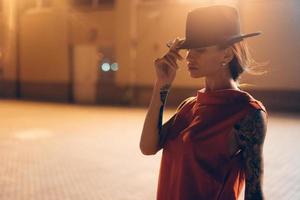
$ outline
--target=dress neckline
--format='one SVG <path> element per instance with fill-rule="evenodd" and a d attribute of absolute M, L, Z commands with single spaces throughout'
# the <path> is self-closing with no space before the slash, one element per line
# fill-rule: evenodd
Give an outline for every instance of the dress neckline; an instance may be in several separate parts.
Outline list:
<path fill-rule="evenodd" d="M 206 91 L 206 88 L 201 88 L 203 89 L 197 90 L 202 92 L 205 93 L 212 93 L 217 92 L 230 91 L 234 90 L 235 91 L 241 91 L 243 90 L 230 88 L 220 89 L 208 91 Z"/>
<path fill-rule="evenodd" d="M 254 99 L 250 94 L 242 90 L 238 89 L 229 88 L 210 91 L 205 91 L 205 88 L 203 88 L 199 90 L 198 89 L 196 99 L 197 103 L 202 105 L 213 104 L 224 104 L 239 103 L 246 102 L 250 101 Z"/>

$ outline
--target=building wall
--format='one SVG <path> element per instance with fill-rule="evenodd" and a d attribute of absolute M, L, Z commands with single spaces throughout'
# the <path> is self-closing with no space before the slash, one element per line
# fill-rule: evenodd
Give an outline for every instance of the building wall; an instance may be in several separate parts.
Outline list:
<path fill-rule="evenodd" d="M 115 10 L 115 48 L 116 52 L 117 60 L 120 66 L 120 68 L 116 76 L 116 83 L 119 87 L 126 86 L 132 86 L 136 84 L 135 79 L 136 75 L 135 68 L 136 46 L 138 42 L 137 39 L 136 26 L 137 12 L 136 7 L 138 2 L 135 0 L 122 1 L 118 0 L 120 1 L 116 1 Z"/>
<path fill-rule="evenodd" d="M 22 17 L 20 23 L 20 67 L 21 97 L 24 98 L 37 98 L 59 100 L 64 100 L 68 98 L 68 92 L 70 76 L 69 45 L 68 47 L 68 26 L 67 15 L 62 12 L 55 12 L 50 9 L 43 9 L 43 10 L 27 12 Z"/>
<path fill-rule="evenodd" d="M 16 11 L 15 6 L 13 10 L 8 0 L 4 9 L 8 13 L 4 13 L 4 35 L 3 40 L 9 41 L 6 45 L 5 51 L 9 58 L 4 70 L 5 76 L 1 81 L 0 94 L 7 97 L 12 97 L 16 95 L 17 91 L 13 90 L 9 96 L 7 91 L 16 88 L 15 82 L 19 79 L 20 85 L 20 97 L 33 99 L 63 101 L 72 101 L 73 61 L 73 51 L 78 45 L 91 44 L 99 48 L 113 48 L 114 38 L 114 11 L 110 8 L 78 8 L 70 7 L 68 0 L 62 1 L 54 0 L 51 6 L 46 8 L 26 7 L 27 9 L 23 9 L 18 18 L 12 18 L 8 12 L 11 10 Z M 7 26 L 10 20 L 19 31 L 12 30 Z M 18 38 L 5 39 L 17 33 Z M 34 5 L 33 0 L 30 5 Z M 10 83 L 11 87 L 6 86 Z"/>
<path fill-rule="evenodd" d="M 3 29 L 4 25 L 3 12 L 4 11 L 0 10 L 0 81 L 3 77 L 3 71 L 4 73 L 3 64 L 3 55 L 4 39 L 4 35 L 3 37 L 4 31 Z"/>
<path fill-rule="evenodd" d="M 5 0 L 3 16 L 0 13 L 0 25 L 3 29 L 0 40 L 6 48 L 11 48 L 6 54 L 11 54 L 10 60 L 3 68 L 0 92 L 1 96 L 9 96 L 3 91 L 9 88 L 5 85 L 9 82 L 13 83 L 17 77 L 16 65 L 20 62 L 20 81 L 27 84 L 24 96 L 45 96 L 45 100 L 55 96 L 60 96 L 58 100 L 69 101 L 72 96 L 72 49 L 78 45 L 91 44 L 114 54 L 119 65 L 119 70 L 112 76 L 106 78 L 112 77 L 112 82 L 103 87 L 98 87 L 100 98 L 104 96 L 108 97 L 107 104 L 113 99 L 135 105 L 148 105 L 150 98 L 155 75 L 153 63 L 154 59 L 163 55 L 167 50 L 165 43 L 177 36 L 184 37 L 186 15 L 189 10 L 202 5 L 208 5 L 208 1 L 195 1 L 175 3 L 171 1 L 162 2 L 160 1 L 116 0 L 114 7 L 104 7 L 100 9 L 75 9 L 69 6 L 68 0 L 54 0 L 51 8 L 36 10 L 32 10 L 22 14 L 20 22 L 19 41 L 19 60 L 13 55 L 17 55 L 16 50 L 16 38 L 10 34 L 8 27 L 8 20 L 16 21 L 15 17 L 11 18 L 7 16 L 15 16 L 8 13 L 8 7 L 10 0 Z M 268 73 L 260 76 L 253 76 L 246 73 L 242 75 L 241 83 L 253 84 L 246 89 L 272 107 L 282 107 L 286 105 L 298 109 L 300 81 L 297 76 L 300 69 L 297 54 L 300 50 L 300 46 L 297 38 L 300 31 L 299 25 L 300 2 L 295 0 L 277 1 L 242 0 L 239 4 L 241 18 L 242 32 L 246 33 L 261 30 L 264 34 L 247 40 L 256 61 L 271 61 L 267 67 Z M 196 90 L 204 86 L 204 79 L 192 79 L 185 67 L 185 63 L 181 63 L 169 99 L 169 105 L 175 105 L 187 96 L 194 95 Z M 10 88 L 14 89 L 15 85 L 11 83 Z M 99 79 L 105 78 L 99 75 Z M 105 93 L 101 92 L 105 88 Z M 7 40 L 10 35 L 11 39 Z M 99 84 L 103 84 L 100 80 Z"/>
<path fill-rule="evenodd" d="M 20 49 L 21 81 L 24 82 L 49 83 L 61 82 L 66 83 L 70 79 L 68 71 L 69 62 L 68 59 L 68 26 L 67 15 L 64 13 L 53 12 L 52 10 L 45 10 L 37 12 L 29 12 L 24 15 L 21 20 L 20 35 Z"/>
<path fill-rule="evenodd" d="M 17 61 L 18 63 L 17 56 L 18 52 L 17 51 L 17 29 L 16 20 L 17 16 L 16 7 L 16 0 L 2 0 L 2 10 L 0 16 L 0 28 L 1 54 L 2 54 L 1 58 L 1 62 L 0 83 L 0 96 L 11 97 L 16 97 L 16 91 L 17 69 Z"/>
<path fill-rule="evenodd" d="M 112 10 L 103 10 L 99 11 L 87 12 L 73 11 L 69 13 L 69 18 L 71 25 L 71 42 L 73 45 L 89 43 L 92 43 L 100 47 L 113 47 L 115 42 L 115 31 L 114 33 L 115 28 L 114 23 L 115 25 L 115 12 Z"/>
<path fill-rule="evenodd" d="M 293 90 L 300 91 L 300 80 L 297 74 L 300 74 L 300 64 L 298 60 L 298 55 L 300 51 L 300 44 L 299 40 L 300 30 L 300 1 L 295 0 L 281 1 L 277 0 L 273 1 L 265 1 L 254 0 L 250 1 L 242 1 L 241 8 L 243 27 L 245 32 L 250 32 L 256 30 L 260 30 L 264 33 L 261 37 L 249 40 L 249 43 L 253 49 L 254 56 L 259 60 L 270 60 L 269 69 L 268 67 L 269 72 L 267 75 L 259 77 L 251 76 L 245 76 L 244 81 L 248 82 L 255 83 L 261 88 L 272 90 Z"/>

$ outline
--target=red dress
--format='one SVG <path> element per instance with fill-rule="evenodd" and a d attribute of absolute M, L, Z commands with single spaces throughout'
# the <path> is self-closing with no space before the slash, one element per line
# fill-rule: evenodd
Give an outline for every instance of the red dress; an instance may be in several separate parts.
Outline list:
<path fill-rule="evenodd" d="M 260 109 L 266 112 L 264 105 L 259 101 L 255 99 L 247 92 L 233 89 L 225 89 L 205 92 L 203 87 L 202 91 L 198 89 L 196 97 L 190 97 L 183 107 L 175 114 L 177 115 L 172 125 L 167 132 L 166 141 L 162 144 L 163 149 L 159 174 L 157 193 L 157 200 L 237 200 L 245 182 L 245 177 L 244 168 L 242 160 L 242 151 L 238 151 L 231 157 L 229 150 L 229 140 L 234 125 L 240 120 L 252 109 Z"/>

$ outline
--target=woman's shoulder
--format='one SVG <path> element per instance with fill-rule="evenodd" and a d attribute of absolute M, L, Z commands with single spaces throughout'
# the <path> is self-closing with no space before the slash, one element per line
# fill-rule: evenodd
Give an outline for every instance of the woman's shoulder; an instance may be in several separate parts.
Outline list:
<path fill-rule="evenodd" d="M 255 97 L 250 94 L 246 91 L 241 91 L 247 93 L 248 99 L 247 98 L 248 105 L 248 109 L 245 110 L 247 110 L 240 121 L 234 126 L 238 125 L 239 126 L 243 123 L 245 127 L 249 126 L 253 126 L 253 122 L 254 123 L 260 124 L 261 127 L 266 127 L 268 120 L 268 114 L 266 106 L 264 105 L 262 101 L 259 100 Z"/>
<path fill-rule="evenodd" d="M 254 109 L 257 110 L 261 110 L 267 113 L 267 110 L 265 106 L 262 101 L 261 101 L 254 96 L 253 96 L 249 90 L 249 89 L 254 87 L 254 85 L 248 84 L 241 84 L 239 87 L 241 92 L 245 94 L 243 95 L 246 96 L 247 100 L 248 101 L 250 106 Z"/>
<path fill-rule="evenodd" d="M 253 97 L 249 99 L 248 104 L 250 108 L 250 112 L 249 110 L 248 115 L 251 115 L 251 113 L 257 113 L 255 114 L 265 117 L 263 118 L 268 118 L 268 114 L 266 106 L 263 103 L 263 102 L 257 99 L 252 96 L 250 97 Z"/>
<path fill-rule="evenodd" d="M 252 106 L 251 107 L 257 110 L 261 110 L 267 113 L 267 110 L 263 103 L 260 101 L 255 99 L 253 100 L 252 100 L 248 103 Z"/>
<path fill-rule="evenodd" d="M 185 106 L 190 105 L 194 102 L 195 102 L 196 98 L 196 96 L 190 96 L 192 97 L 188 97 L 182 101 L 179 105 L 176 110 L 176 113 L 183 109 Z"/>
<path fill-rule="evenodd" d="M 266 114 L 267 112 L 266 106 L 263 103 L 263 102 L 259 100 L 251 94 L 246 90 L 241 89 L 240 92 L 242 92 L 243 96 L 245 96 L 246 102 L 248 102 L 250 107 L 254 109 L 255 110 L 261 110 L 265 112 Z"/>

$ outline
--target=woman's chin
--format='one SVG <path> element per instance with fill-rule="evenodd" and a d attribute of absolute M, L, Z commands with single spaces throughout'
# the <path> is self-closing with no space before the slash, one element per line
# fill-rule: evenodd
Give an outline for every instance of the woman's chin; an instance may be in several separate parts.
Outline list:
<path fill-rule="evenodd" d="M 193 78 L 199 78 L 204 77 L 202 74 L 193 72 L 190 71 L 190 76 Z"/>

